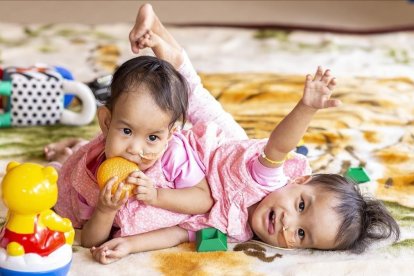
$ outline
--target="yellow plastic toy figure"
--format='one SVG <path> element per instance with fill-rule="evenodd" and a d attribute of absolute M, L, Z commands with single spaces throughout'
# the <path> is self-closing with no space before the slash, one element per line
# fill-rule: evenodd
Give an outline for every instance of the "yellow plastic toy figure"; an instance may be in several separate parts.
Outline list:
<path fill-rule="evenodd" d="M 57 181 L 58 177 L 56 170 L 52 167 L 45 167 L 38 164 L 10 162 L 7 167 L 5 176 L 2 182 L 2 198 L 8 210 L 6 222 L 0 233 L 0 275 L 46 275 L 67 275 L 72 259 L 72 246 L 75 233 L 70 220 L 66 218 L 62 218 L 50 209 L 55 205 L 58 197 Z"/>

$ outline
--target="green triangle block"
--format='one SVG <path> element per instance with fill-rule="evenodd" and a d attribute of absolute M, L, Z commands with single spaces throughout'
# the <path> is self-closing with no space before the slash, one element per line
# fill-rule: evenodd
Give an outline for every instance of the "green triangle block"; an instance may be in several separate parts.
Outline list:
<path fill-rule="evenodd" d="M 215 228 L 206 228 L 196 232 L 196 250 L 199 252 L 225 251 L 227 251 L 227 236 L 219 230 Z"/>
<path fill-rule="evenodd" d="M 352 180 L 358 184 L 359 184 L 371 181 L 367 173 L 364 168 L 360 167 L 352 167 L 354 168 L 349 168 L 344 176 Z"/>

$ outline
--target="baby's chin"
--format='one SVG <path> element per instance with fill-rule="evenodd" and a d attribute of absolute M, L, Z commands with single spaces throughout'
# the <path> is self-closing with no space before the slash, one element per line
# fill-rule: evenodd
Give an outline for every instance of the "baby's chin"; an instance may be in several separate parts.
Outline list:
<path fill-rule="evenodd" d="M 145 171 L 153 166 L 156 162 L 156 160 L 154 161 L 149 162 L 151 163 L 143 163 L 137 164 L 139 168 L 141 171 Z"/>

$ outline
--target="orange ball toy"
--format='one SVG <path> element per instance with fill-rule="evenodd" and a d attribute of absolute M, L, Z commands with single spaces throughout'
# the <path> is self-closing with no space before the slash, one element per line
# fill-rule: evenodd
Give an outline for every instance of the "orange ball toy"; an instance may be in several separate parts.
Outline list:
<path fill-rule="evenodd" d="M 137 186 L 132 184 L 127 184 L 123 181 L 134 171 L 139 171 L 138 165 L 132 162 L 121 157 L 113 157 L 104 161 L 99 167 L 97 173 L 97 181 L 100 188 L 101 189 L 106 185 L 107 181 L 113 177 L 117 176 L 118 178 L 112 188 L 112 193 L 113 195 L 116 191 L 120 182 L 124 182 L 123 190 L 121 197 L 125 196 L 126 192 L 129 192 L 129 195 L 132 195 L 132 190 Z"/>

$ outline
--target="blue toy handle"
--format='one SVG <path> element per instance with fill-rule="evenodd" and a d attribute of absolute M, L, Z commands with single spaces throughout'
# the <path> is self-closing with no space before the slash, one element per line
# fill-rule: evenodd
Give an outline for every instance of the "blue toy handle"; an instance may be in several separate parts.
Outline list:
<path fill-rule="evenodd" d="M 64 79 L 69 80 L 74 80 L 74 78 L 71 72 L 67 69 L 63 67 L 59 66 L 54 66 L 54 68 Z M 72 101 L 74 97 L 74 94 L 66 94 L 65 92 L 64 101 L 64 107 L 65 107 L 69 106 Z"/>

